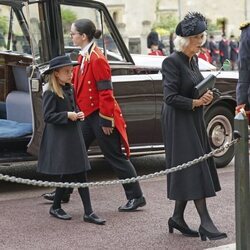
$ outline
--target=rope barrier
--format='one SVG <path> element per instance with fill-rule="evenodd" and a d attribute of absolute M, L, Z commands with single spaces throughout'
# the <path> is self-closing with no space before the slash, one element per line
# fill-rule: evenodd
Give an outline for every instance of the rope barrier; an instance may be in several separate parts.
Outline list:
<path fill-rule="evenodd" d="M 145 180 L 165 175 L 188 168 L 205 160 L 215 155 L 216 154 L 221 152 L 237 143 L 240 139 L 241 138 L 237 138 L 219 148 L 214 150 L 207 154 L 206 154 L 186 163 L 184 163 L 175 167 L 157 172 L 146 175 L 140 176 L 124 179 L 110 181 L 93 182 L 81 183 L 57 182 L 53 182 L 37 180 L 33 180 L 21 178 L 13 176 L 6 175 L 0 174 L 0 180 L 22 184 L 44 187 L 46 187 L 77 188 L 81 188 L 99 186 L 103 186 L 121 184 L 126 184 L 138 181 Z"/>

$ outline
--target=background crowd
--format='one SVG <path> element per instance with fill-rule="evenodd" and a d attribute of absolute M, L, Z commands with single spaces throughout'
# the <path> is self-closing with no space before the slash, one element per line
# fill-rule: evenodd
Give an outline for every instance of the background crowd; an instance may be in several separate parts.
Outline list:
<path fill-rule="evenodd" d="M 239 50 L 239 43 L 238 39 L 236 39 L 234 35 L 230 35 L 229 39 L 225 34 L 222 34 L 220 39 L 216 39 L 213 34 L 207 34 L 207 39 L 205 44 L 201 48 L 198 57 L 201 58 L 219 68 L 222 66 L 225 60 L 230 60 L 231 66 L 231 70 L 237 70 L 237 62 Z M 175 50 L 173 42 L 174 36 L 173 32 L 169 35 L 169 43 L 167 46 L 162 42 L 158 33 L 152 30 L 148 35 L 147 40 L 147 45 L 149 50 L 148 55 L 167 55 L 171 54 Z"/>

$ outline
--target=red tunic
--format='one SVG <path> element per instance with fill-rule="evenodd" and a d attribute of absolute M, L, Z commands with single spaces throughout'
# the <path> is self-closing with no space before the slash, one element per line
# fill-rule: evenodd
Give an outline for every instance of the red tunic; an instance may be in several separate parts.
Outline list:
<path fill-rule="evenodd" d="M 126 125 L 120 108 L 114 97 L 111 79 L 111 70 L 106 58 L 94 43 L 90 48 L 84 60 L 83 72 L 81 72 L 80 66 L 74 67 L 74 72 L 72 81 L 74 85 L 76 96 L 77 104 L 81 111 L 83 111 L 86 117 L 93 113 L 94 111 L 99 110 L 100 122 L 100 126 L 111 127 L 115 127 L 120 133 L 128 158 L 130 154 L 129 144 L 126 129 Z M 78 61 L 80 64 L 83 57 L 80 54 Z"/>

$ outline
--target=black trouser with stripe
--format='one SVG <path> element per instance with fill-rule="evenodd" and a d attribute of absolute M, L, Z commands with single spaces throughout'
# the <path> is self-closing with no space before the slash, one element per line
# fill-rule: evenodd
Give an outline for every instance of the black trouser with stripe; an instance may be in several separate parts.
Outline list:
<path fill-rule="evenodd" d="M 105 135 L 100 125 L 99 120 L 99 115 L 98 110 L 87 117 L 85 119 L 82 123 L 82 130 L 85 142 L 86 148 L 87 150 L 95 139 L 100 147 L 103 154 L 112 167 L 116 174 L 119 179 L 123 179 L 135 177 L 137 176 L 135 169 L 131 162 L 123 153 L 121 147 L 121 138 L 119 133 L 116 128 L 111 135 Z M 140 186 L 138 182 L 132 183 L 123 185 L 127 199 L 138 198 L 142 196 L 142 192 Z"/>

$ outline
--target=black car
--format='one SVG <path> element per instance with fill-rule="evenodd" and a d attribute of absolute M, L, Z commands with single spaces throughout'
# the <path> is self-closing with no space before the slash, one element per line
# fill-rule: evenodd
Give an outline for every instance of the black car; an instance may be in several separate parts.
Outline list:
<path fill-rule="evenodd" d="M 74 61 L 77 57 L 79 48 L 74 48 L 71 43 L 69 32 L 71 22 L 67 21 L 65 13 L 70 11 L 77 18 L 85 17 L 91 19 L 102 32 L 102 37 L 96 42 L 108 59 L 112 70 L 112 79 L 115 95 L 120 105 L 127 124 L 127 128 L 132 154 L 149 154 L 158 153 L 164 150 L 162 139 L 160 123 L 160 116 L 162 101 L 162 77 L 160 72 L 161 62 L 165 57 L 136 55 L 131 55 L 126 46 L 105 5 L 99 2 L 88 0 L 34 0 L 30 1 L 20 0 L 0 0 L 0 7 L 2 18 L 0 22 L 0 30 L 2 26 L 6 47 L 0 51 L 0 132 L 0 158 L 0 163 L 8 163 L 18 161 L 24 161 L 36 159 L 43 128 L 43 124 L 41 107 L 43 87 L 42 73 L 48 66 L 48 61 L 55 56 L 69 53 Z M 207 125 L 207 130 L 211 144 L 214 149 L 232 140 L 234 110 L 236 105 L 235 96 L 235 87 L 238 77 L 237 72 L 222 72 L 217 78 L 216 86 L 221 92 L 205 110 L 205 118 Z M 232 159 L 235 151 L 232 147 L 217 155 L 215 159 L 218 167 L 226 166 Z M 99 148 L 95 145 L 89 149 L 89 156 L 96 156 L 100 154 Z M 207 68 L 202 68 L 204 76 L 210 73 L 211 65 Z"/>

